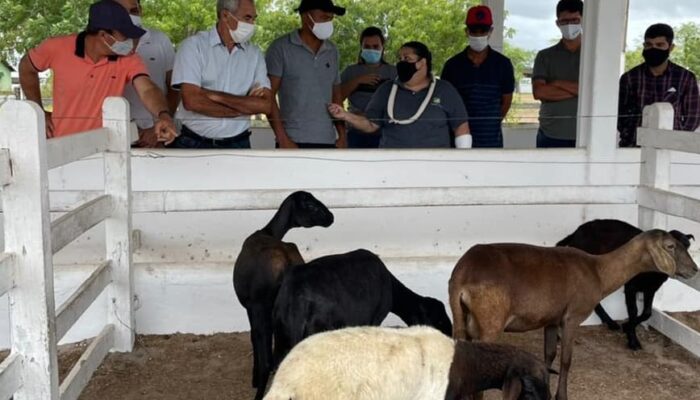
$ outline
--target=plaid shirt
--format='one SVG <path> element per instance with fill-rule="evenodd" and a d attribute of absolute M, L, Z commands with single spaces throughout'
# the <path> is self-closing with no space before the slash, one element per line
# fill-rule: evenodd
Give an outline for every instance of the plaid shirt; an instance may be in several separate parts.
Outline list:
<path fill-rule="evenodd" d="M 625 73 L 620 80 L 618 129 L 620 133 L 620 147 L 627 147 L 636 146 L 636 130 L 642 123 L 642 112 L 644 107 L 658 102 L 667 102 L 672 104 L 675 112 L 674 130 L 695 131 L 700 125 L 700 98 L 698 84 L 693 73 L 669 61 L 668 67 L 662 75 L 654 76 L 646 65 L 642 64 Z"/>

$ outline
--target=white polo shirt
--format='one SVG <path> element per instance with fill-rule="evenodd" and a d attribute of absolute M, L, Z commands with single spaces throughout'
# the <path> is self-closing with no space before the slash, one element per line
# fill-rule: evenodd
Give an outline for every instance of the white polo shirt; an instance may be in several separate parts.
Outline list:
<path fill-rule="evenodd" d="M 215 26 L 211 30 L 198 33 L 184 40 L 177 52 L 173 73 L 172 84 L 175 88 L 184 83 L 195 85 L 205 89 L 223 92 L 237 96 L 246 96 L 255 85 L 269 89 L 271 87 L 263 54 L 257 46 L 247 43 L 236 46 L 230 53 L 221 40 Z M 210 117 L 187 110 L 181 103 L 176 115 L 188 128 L 201 136 L 214 139 L 233 137 L 244 132 L 250 128 L 250 116 L 243 116 L 236 118 L 220 118 Z"/>
<path fill-rule="evenodd" d="M 173 70 L 175 55 L 175 50 L 173 45 L 169 38 L 161 31 L 150 29 L 146 29 L 146 34 L 141 37 L 136 52 L 141 58 L 147 67 L 150 77 L 155 84 L 163 91 L 164 95 L 167 94 L 166 77 L 167 72 Z M 129 102 L 131 106 L 131 117 L 140 129 L 147 129 L 154 126 L 154 117 L 144 106 L 132 85 L 130 83 L 125 89 L 124 96 Z"/>

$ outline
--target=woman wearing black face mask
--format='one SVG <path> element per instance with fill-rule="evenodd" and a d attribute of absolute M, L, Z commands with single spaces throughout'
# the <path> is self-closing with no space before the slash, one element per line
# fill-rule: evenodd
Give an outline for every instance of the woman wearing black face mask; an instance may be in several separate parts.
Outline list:
<path fill-rule="evenodd" d="M 645 106 L 660 102 L 672 103 L 675 112 L 674 130 L 695 131 L 700 125 L 700 96 L 696 79 L 693 73 L 669 60 L 670 55 L 674 48 L 674 33 L 672 28 L 665 24 L 655 24 L 648 28 L 644 37 L 644 48 L 643 55 L 645 62 L 626 73 L 620 78 L 620 92 L 618 128 L 620 135 L 620 147 L 632 147 L 636 145 L 636 132 L 642 121 L 642 113 Z"/>
<path fill-rule="evenodd" d="M 386 82 L 377 89 L 365 111 L 366 117 L 346 112 L 340 105 L 334 104 L 329 105 L 329 112 L 334 118 L 346 121 L 355 128 L 367 133 L 374 133 L 382 129 L 380 148 L 450 148 L 450 132 L 455 134 L 457 147 L 464 148 L 471 147 L 471 137 L 467 120 L 467 114 L 462 100 L 455 88 L 446 81 L 436 80 L 431 73 L 432 63 L 432 56 L 429 50 L 424 44 L 417 42 L 410 42 L 403 45 L 399 52 L 399 62 L 397 66 L 398 79 Z"/>

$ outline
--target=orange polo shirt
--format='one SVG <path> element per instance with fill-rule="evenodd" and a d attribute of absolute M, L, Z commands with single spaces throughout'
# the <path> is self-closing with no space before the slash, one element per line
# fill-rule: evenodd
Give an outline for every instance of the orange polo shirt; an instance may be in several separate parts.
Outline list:
<path fill-rule="evenodd" d="M 102 127 L 102 106 L 105 98 L 113 96 L 122 96 L 125 86 L 141 75 L 148 75 L 146 67 L 138 55 L 132 55 L 124 57 L 106 57 L 95 63 L 85 54 L 85 33 L 47 39 L 28 53 L 29 59 L 38 71 L 52 70 L 54 74 L 53 93 L 53 109 L 52 118 L 55 136 L 62 136 L 94 129 Z"/>

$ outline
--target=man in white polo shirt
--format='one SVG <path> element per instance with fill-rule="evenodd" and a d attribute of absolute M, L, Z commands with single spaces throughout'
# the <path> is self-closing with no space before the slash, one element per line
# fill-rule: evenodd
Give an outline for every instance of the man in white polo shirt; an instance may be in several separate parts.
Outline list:
<path fill-rule="evenodd" d="M 180 89 L 182 101 L 176 116 L 182 123 L 181 133 L 170 147 L 207 149 L 224 148 L 250 148 L 250 115 L 271 112 L 272 96 L 264 56 L 260 49 L 249 42 L 255 31 L 256 11 L 254 0 L 217 0 L 217 24 L 211 30 L 200 32 L 184 41 L 177 52 L 173 74 L 173 87 Z"/>
<path fill-rule="evenodd" d="M 147 67 L 151 79 L 167 96 L 169 112 L 173 117 L 179 101 L 179 93 L 170 87 L 175 56 L 174 46 L 166 34 L 156 29 L 143 27 L 141 19 L 142 15 L 140 0 L 115 0 L 129 12 L 132 22 L 147 32 L 140 38 L 136 52 Z M 139 133 L 138 147 L 158 147 L 163 145 L 157 139 L 154 128 L 154 118 L 142 103 L 132 85 L 128 85 L 125 89 L 124 96 L 129 102 L 131 106 L 131 117 L 137 125 Z"/>

